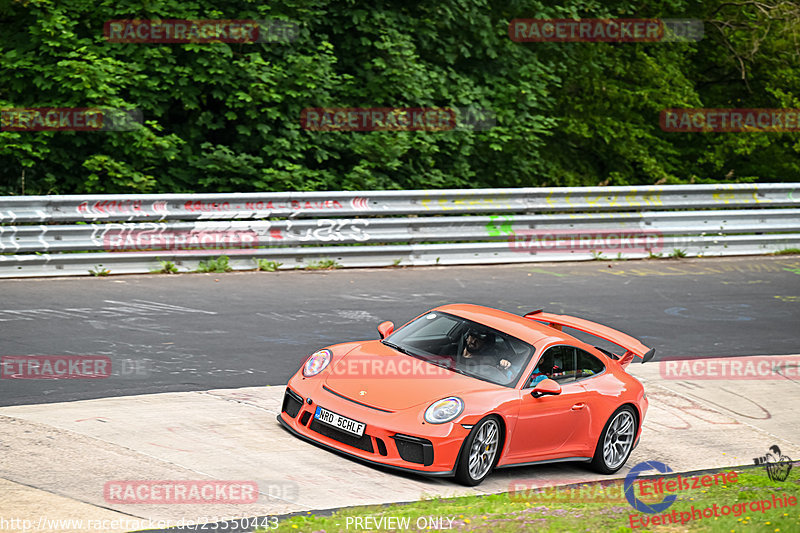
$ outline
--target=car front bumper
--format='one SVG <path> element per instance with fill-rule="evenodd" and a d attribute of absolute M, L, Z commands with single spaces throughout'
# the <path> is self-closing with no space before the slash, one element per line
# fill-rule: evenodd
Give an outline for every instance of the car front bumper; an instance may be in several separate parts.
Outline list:
<path fill-rule="evenodd" d="M 459 424 L 451 423 L 434 425 L 422 423 L 417 416 L 405 411 L 391 412 L 381 411 L 341 396 L 310 380 L 293 378 L 288 384 L 278 421 L 294 435 L 326 448 L 369 463 L 430 476 L 453 476 L 460 447 L 470 431 Z M 318 405 L 338 414 L 366 424 L 363 437 L 358 437 L 331 427 L 315 419 L 314 414 Z"/>

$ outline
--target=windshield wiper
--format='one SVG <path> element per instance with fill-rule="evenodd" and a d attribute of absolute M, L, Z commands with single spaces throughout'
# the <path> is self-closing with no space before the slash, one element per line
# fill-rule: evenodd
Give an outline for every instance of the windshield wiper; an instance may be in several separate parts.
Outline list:
<path fill-rule="evenodd" d="M 383 340 L 382 339 L 381 343 L 402 353 L 410 356 L 419 358 L 419 356 L 411 352 L 405 348 L 393 343 Z"/>
<path fill-rule="evenodd" d="M 467 376 L 473 377 L 465 371 L 457 368 L 453 365 L 440 364 L 426 359 L 427 362 L 435 366 L 450 370 L 457 373 Z"/>

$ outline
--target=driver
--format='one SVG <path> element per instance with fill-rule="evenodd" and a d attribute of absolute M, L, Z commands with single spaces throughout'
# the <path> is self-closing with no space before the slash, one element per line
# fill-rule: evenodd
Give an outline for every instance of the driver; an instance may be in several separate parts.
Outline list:
<path fill-rule="evenodd" d="M 501 357 L 495 347 L 495 338 L 493 333 L 487 332 L 481 332 L 473 328 L 466 333 L 465 345 L 462 353 L 462 357 L 467 360 L 471 360 L 478 364 L 496 366 L 501 369 L 505 370 L 511 368 L 511 363 L 508 359 Z"/>

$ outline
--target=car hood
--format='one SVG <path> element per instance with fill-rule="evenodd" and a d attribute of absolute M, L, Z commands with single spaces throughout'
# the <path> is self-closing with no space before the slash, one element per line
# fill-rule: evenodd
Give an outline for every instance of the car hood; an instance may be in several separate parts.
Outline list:
<path fill-rule="evenodd" d="M 326 387 L 335 393 L 368 406 L 394 411 L 405 409 L 422 404 L 429 404 L 438 399 L 490 385 L 477 379 L 462 375 L 399 352 L 377 341 L 366 341 L 358 345 L 334 363 L 324 382 Z"/>

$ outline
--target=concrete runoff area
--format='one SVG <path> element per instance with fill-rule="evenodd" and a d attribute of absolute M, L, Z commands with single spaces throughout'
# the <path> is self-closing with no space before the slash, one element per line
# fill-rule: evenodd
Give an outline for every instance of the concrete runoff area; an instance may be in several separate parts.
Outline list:
<path fill-rule="evenodd" d="M 0 477 L 4 486 L 15 490 L 0 492 L 0 506 L 6 514 L 35 521 L 79 515 L 83 520 L 119 518 L 142 519 L 142 530 L 150 523 L 206 522 L 224 518 L 274 515 L 337 507 L 417 500 L 436 495 L 449 496 L 508 492 L 518 484 L 557 485 L 610 478 L 589 471 L 575 462 L 499 469 L 477 487 L 466 488 L 447 478 L 432 479 L 371 466 L 325 450 L 292 436 L 275 421 L 281 405 L 284 386 L 179 392 L 0 408 L 0 442 L 6 443 L 0 456 Z M 786 406 L 799 405 L 800 385 L 796 372 L 770 379 L 674 379 L 664 375 L 664 363 L 630 364 L 629 370 L 644 383 L 650 404 L 640 443 L 622 469 L 612 477 L 621 478 L 640 461 L 657 460 L 680 472 L 750 464 L 776 443 L 785 456 L 800 458 L 800 413 Z M 114 480 L 246 480 L 258 483 L 258 501 L 245 504 L 112 504 L 104 498 L 104 485 Z M 775 364 L 796 364 L 797 355 L 770 358 Z M 705 368 L 723 364 L 727 359 L 704 359 Z M 29 498 L 19 498 L 25 491 L 35 495 Z M 736 358 L 745 363 L 753 358 Z"/>

